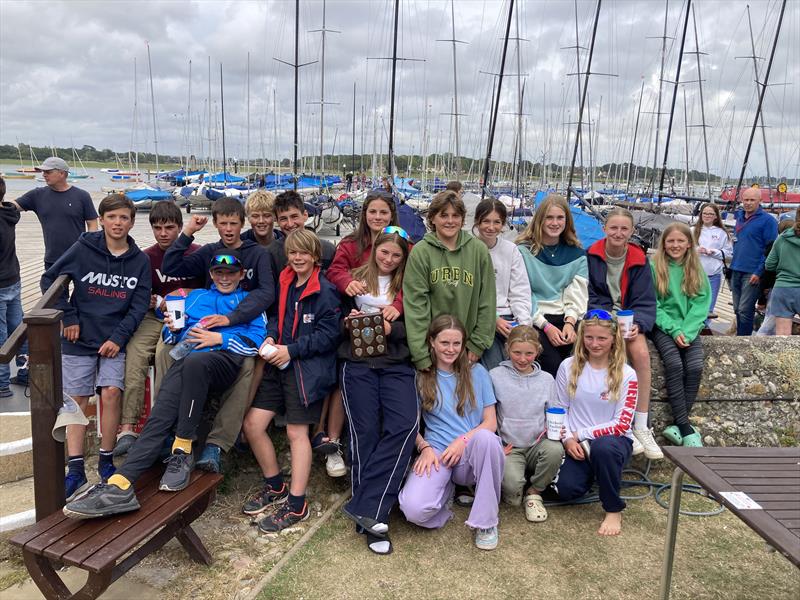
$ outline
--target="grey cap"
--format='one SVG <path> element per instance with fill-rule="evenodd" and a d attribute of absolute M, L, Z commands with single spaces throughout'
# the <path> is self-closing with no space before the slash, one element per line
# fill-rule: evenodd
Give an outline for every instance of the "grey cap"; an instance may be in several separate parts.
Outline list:
<path fill-rule="evenodd" d="M 69 167 L 66 161 L 58 157 L 49 157 L 44 160 L 40 166 L 35 168 L 37 171 L 58 170 L 69 172 Z"/>

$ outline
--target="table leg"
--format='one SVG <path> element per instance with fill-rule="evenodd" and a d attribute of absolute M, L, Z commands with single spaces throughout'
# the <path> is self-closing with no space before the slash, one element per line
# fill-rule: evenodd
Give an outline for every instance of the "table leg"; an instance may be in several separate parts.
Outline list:
<path fill-rule="evenodd" d="M 669 509 L 666 538 L 665 547 L 665 554 L 662 569 L 659 596 L 662 600 L 668 600 L 670 593 L 678 520 L 680 515 L 680 505 L 684 473 L 680 468 L 676 468 L 673 474 L 671 484 Z"/>

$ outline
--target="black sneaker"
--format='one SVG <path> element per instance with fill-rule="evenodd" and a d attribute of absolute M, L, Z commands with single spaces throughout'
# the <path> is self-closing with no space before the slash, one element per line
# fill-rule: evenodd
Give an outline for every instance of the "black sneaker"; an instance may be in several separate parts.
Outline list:
<path fill-rule="evenodd" d="M 64 515 L 74 519 L 86 519 L 104 517 L 136 510 L 140 507 L 132 485 L 126 490 L 122 490 L 119 486 L 100 483 L 91 488 L 87 494 L 78 499 L 66 504 L 63 509 Z"/>
<path fill-rule="evenodd" d="M 264 533 L 275 533 L 308 519 L 310 513 L 307 502 L 304 502 L 303 508 L 298 512 L 294 512 L 292 508 L 287 503 L 280 507 L 274 515 L 270 515 L 261 520 L 259 524 L 259 530 Z"/>
<path fill-rule="evenodd" d="M 242 509 L 243 513 L 249 515 L 256 515 L 261 513 L 271 507 L 283 504 L 287 501 L 289 493 L 288 485 L 284 482 L 281 488 L 277 491 L 268 485 L 266 486 L 245 503 Z"/>
<path fill-rule="evenodd" d="M 189 484 L 191 473 L 194 468 L 194 458 L 192 454 L 188 454 L 178 451 L 170 456 L 164 461 L 167 465 L 166 471 L 162 477 L 159 486 L 159 490 L 164 491 L 179 491 L 186 488 Z"/>

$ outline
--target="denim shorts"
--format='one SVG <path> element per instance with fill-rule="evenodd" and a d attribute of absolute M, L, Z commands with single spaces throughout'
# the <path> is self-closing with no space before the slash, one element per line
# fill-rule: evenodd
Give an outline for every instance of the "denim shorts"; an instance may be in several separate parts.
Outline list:
<path fill-rule="evenodd" d="M 102 357 L 98 355 L 62 355 L 62 375 L 63 391 L 71 396 L 94 396 L 96 388 L 109 387 L 116 387 L 124 391 L 125 352 L 120 352 L 115 358 Z"/>
<path fill-rule="evenodd" d="M 771 292 L 769 298 L 769 312 L 774 316 L 780 318 L 792 318 L 796 314 L 800 314 L 800 287 L 774 287 Z"/>

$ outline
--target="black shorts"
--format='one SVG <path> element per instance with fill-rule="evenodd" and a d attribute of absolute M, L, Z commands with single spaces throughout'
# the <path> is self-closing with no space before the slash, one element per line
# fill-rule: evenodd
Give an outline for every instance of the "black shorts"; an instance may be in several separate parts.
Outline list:
<path fill-rule="evenodd" d="M 321 418 L 323 401 L 313 402 L 308 407 L 304 406 L 297 384 L 294 369 L 292 365 L 283 370 L 268 364 L 264 368 L 263 376 L 251 407 L 271 411 L 284 416 L 287 424 L 317 424 Z"/>

